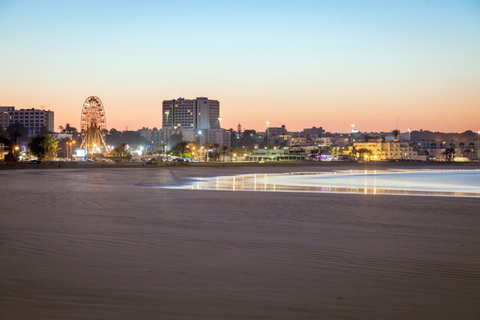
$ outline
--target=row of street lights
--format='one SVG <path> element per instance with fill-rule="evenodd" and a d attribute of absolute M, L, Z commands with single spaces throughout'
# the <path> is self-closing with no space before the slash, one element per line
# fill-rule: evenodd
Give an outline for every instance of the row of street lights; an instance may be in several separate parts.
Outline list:
<path fill-rule="evenodd" d="M 73 156 L 73 147 L 76 143 L 76 141 L 74 140 L 71 141 L 66 143 L 67 149 L 67 160 L 69 157 L 69 145 L 70 147 L 70 156 Z"/>

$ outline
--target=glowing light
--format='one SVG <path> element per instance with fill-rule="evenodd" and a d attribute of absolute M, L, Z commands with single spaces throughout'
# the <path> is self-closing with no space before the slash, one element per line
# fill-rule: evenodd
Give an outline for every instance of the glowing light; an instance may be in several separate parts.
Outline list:
<path fill-rule="evenodd" d="M 85 158 L 86 156 L 86 150 L 84 149 L 78 149 L 77 148 L 76 153 L 77 158 Z"/>

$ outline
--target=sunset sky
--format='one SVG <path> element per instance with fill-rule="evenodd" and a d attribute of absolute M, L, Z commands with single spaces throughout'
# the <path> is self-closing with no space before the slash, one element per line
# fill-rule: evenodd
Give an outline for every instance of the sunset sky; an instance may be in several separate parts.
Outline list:
<path fill-rule="evenodd" d="M 68 123 L 79 128 L 81 107 L 88 96 L 97 95 L 105 105 L 108 128 L 137 130 L 142 127 L 161 128 L 161 102 L 167 99 L 204 97 L 219 100 L 223 127 L 235 129 L 239 121 L 247 129 L 265 130 L 265 120 L 275 127 L 284 124 L 292 131 L 315 126 L 334 132 L 347 132 L 353 122 L 360 131 L 388 131 L 398 127 L 403 133 L 407 128 L 440 131 L 480 130 L 480 0 L 326 1 L 97 1 L 18 1 L 0 0 L 0 105 L 21 108 L 45 108 L 55 112 L 55 127 Z"/>

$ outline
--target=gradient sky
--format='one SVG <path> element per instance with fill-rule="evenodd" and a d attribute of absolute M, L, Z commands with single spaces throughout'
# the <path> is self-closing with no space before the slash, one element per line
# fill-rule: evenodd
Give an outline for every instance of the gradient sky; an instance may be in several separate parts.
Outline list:
<path fill-rule="evenodd" d="M 273 127 L 285 124 L 290 131 L 320 125 L 330 132 L 347 132 L 353 122 L 360 131 L 390 131 L 398 126 L 403 133 L 407 128 L 440 131 L 480 130 L 480 0 L 426 1 L 419 0 L 385 1 L 260 1 L 20 1 L 0 0 L 0 105 L 21 108 L 45 108 L 55 111 L 55 127 L 68 123 L 79 128 L 81 107 L 88 96 L 97 95 L 105 105 L 108 128 L 135 130 L 142 127 L 161 127 L 161 104 L 164 99 L 206 97 L 219 100 L 223 127 L 235 129 L 239 121 L 247 129 L 265 130 L 266 119 Z"/>

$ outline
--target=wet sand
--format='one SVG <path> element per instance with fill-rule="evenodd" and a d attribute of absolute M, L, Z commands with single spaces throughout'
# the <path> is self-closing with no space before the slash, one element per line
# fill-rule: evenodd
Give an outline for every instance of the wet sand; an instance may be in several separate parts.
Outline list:
<path fill-rule="evenodd" d="M 137 167 L 84 168 L 57 170 L 3 170 L 0 177 L 0 319 L 478 319 L 480 315 L 480 240 L 480 199 L 373 195 L 358 195 L 175 190 L 155 188 L 151 186 L 179 184 L 189 177 L 274 172 L 331 170 L 335 168 L 296 166 L 227 166 Z"/>

